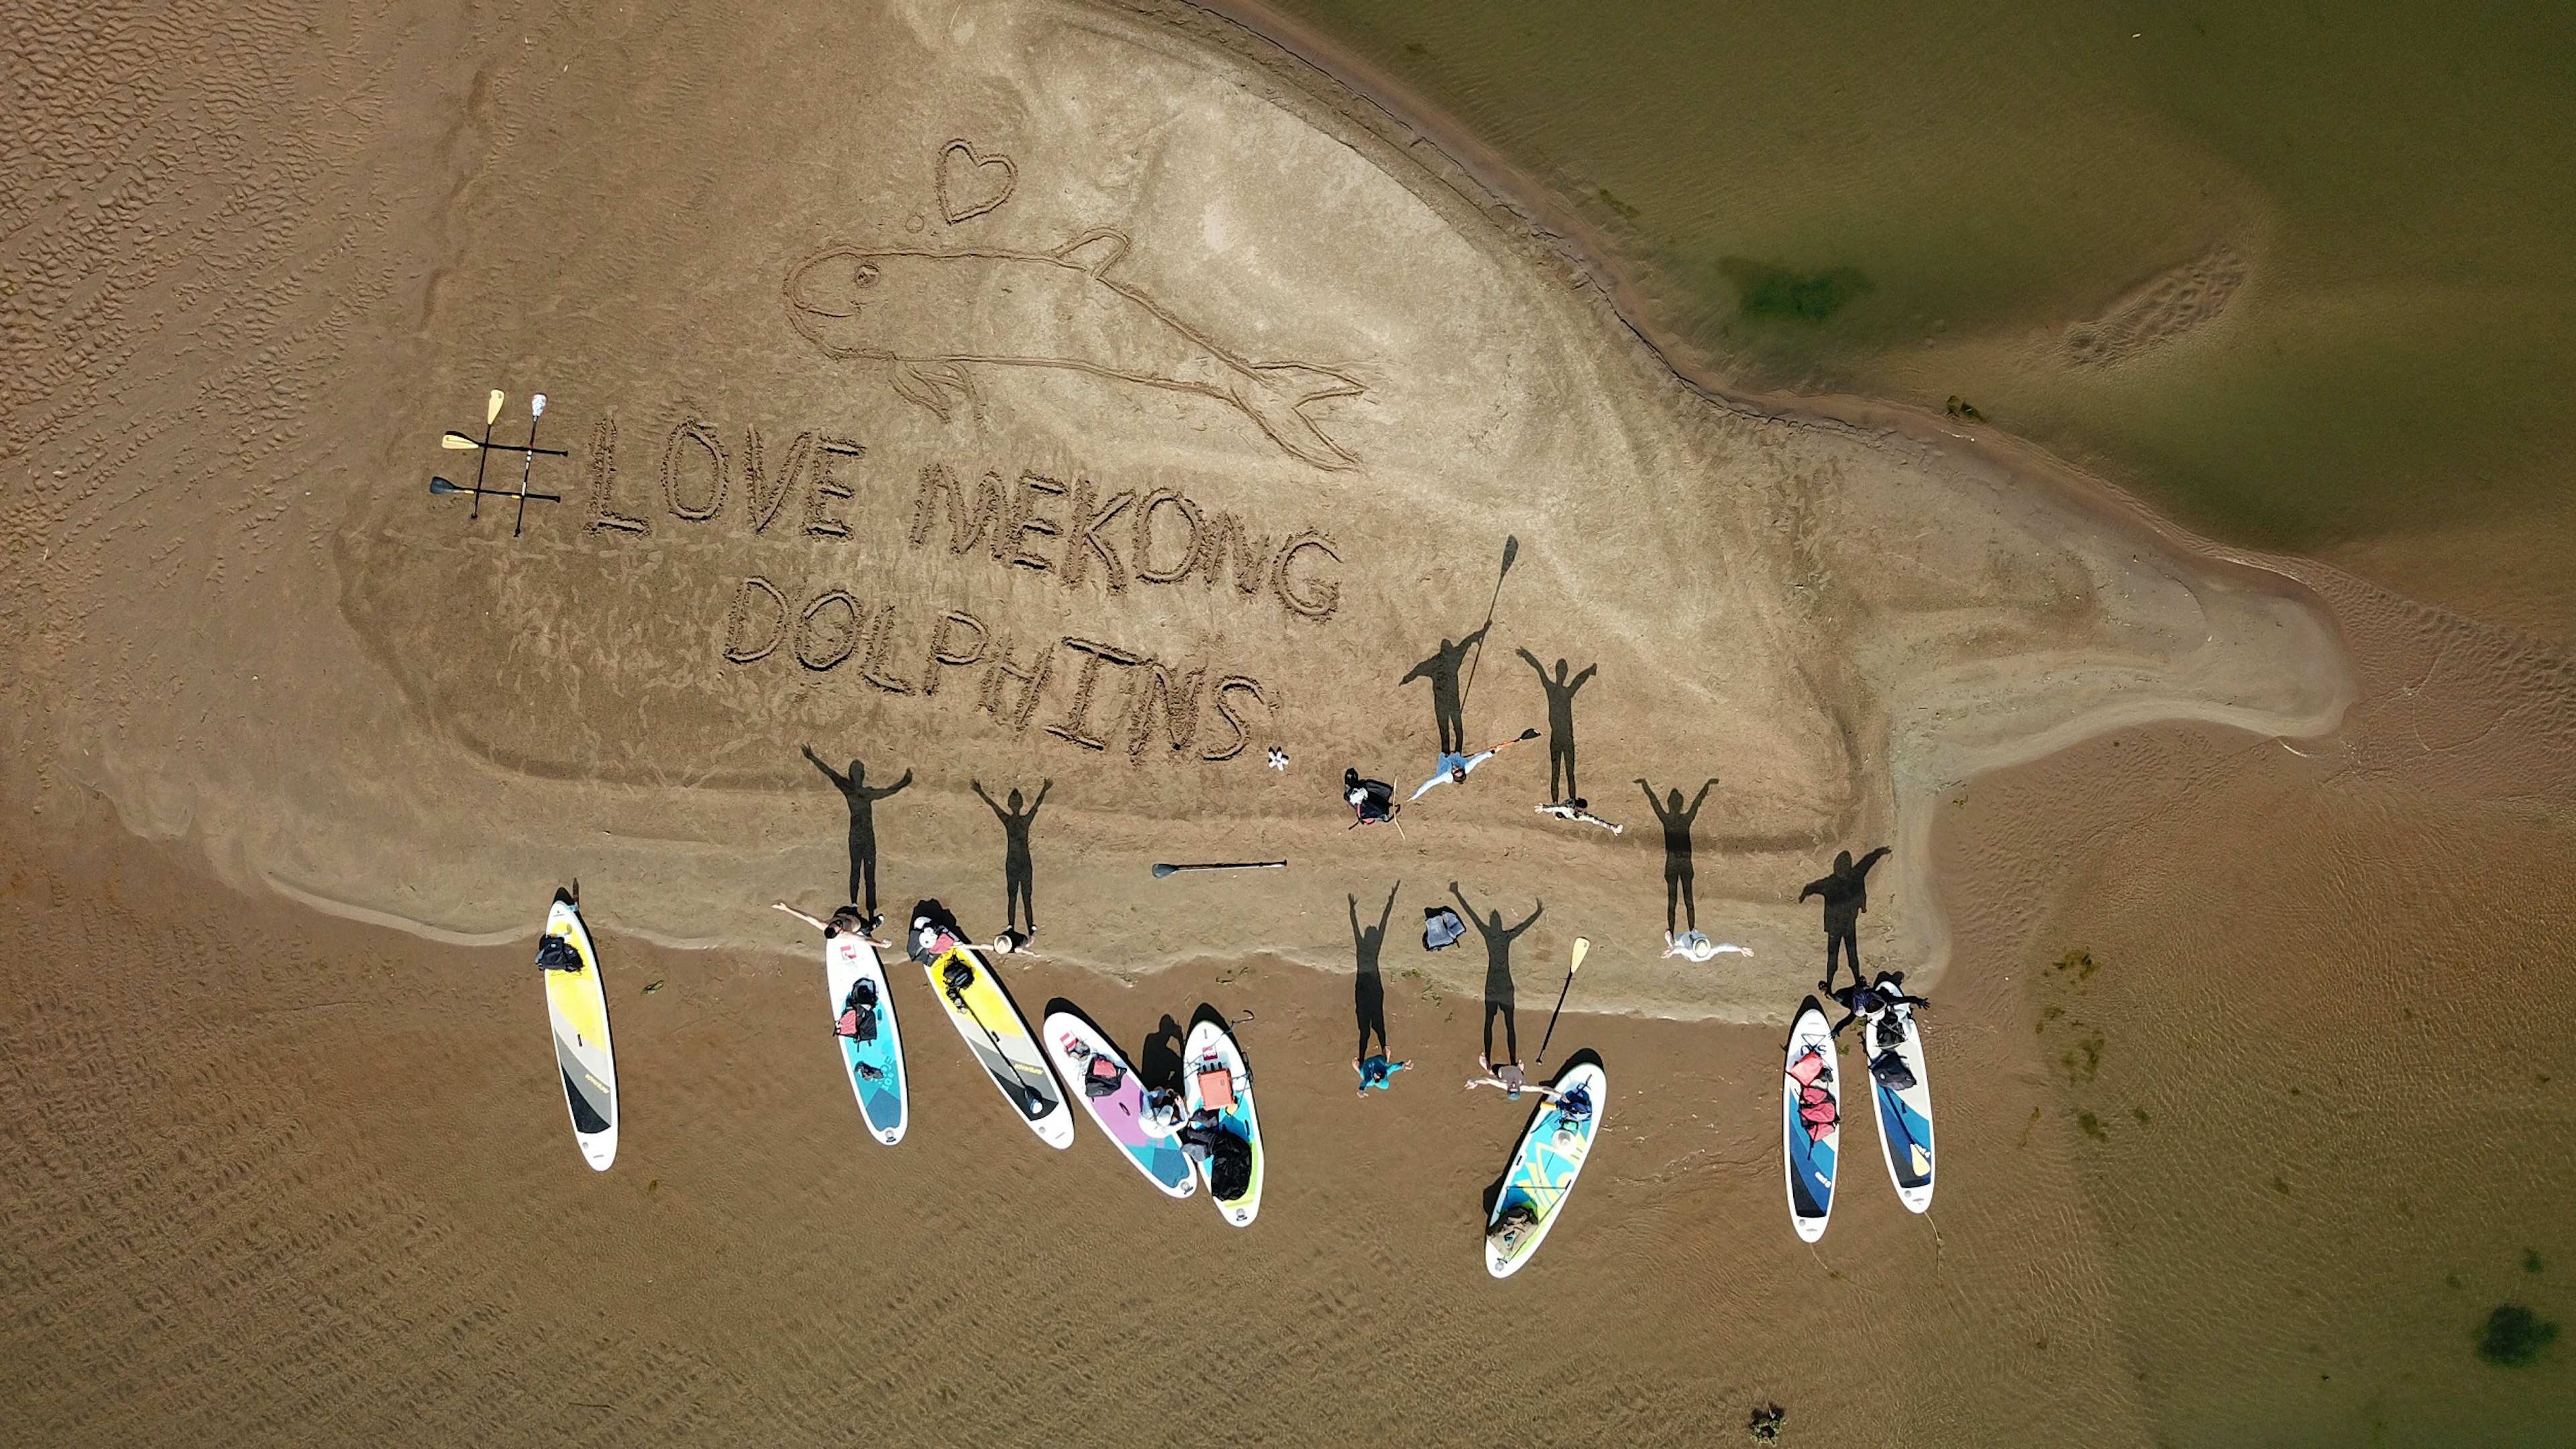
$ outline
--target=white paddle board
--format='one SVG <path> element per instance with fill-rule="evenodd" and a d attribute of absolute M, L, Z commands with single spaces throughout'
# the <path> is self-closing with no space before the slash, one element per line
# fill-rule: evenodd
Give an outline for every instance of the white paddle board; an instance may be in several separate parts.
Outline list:
<path fill-rule="evenodd" d="M 615 1158 L 618 1139 L 618 1097 L 605 994 L 597 958 L 573 894 L 559 888 L 547 916 L 545 935 L 564 939 L 581 958 L 581 971 L 542 970 L 556 1060 L 578 1146 L 593 1170 L 606 1170 Z"/>
<path fill-rule="evenodd" d="M 908 1093 L 898 1025 L 878 950 L 856 932 L 835 933 L 825 944 L 826 982 L 843 1073 L 849 1078 L 869 1131 L 880 1144 L 893 1145 L 901 1140 L 908 1124 Z M 840 1020 L 855 1010 L 858 1014 L 858 1036 L 839 1035 Z M 863 982 L 871 989 L 865 993 L 855 989 Z"/>
<path fill-rule="evenodd" d="M 1874 1114 L 1891 1179 L 1905 1208 L 1917 1214 L 1928 1210 L 1934 1190 L 1934 1139 L 1931 1101 L 1919 1023 L 1911 1006 L 1897 1005 L 1855 1024 L 1862 1031 L 1863 1071 L 1867 1073 Z M 1880 1081 L 1872 1064 L 1885 1052 L 1895 1052 L 1913 1078 L 1913 1086 L 1895 1089 Z M 1880 1047 L 1882 1022 L 1893 1025 L 1897 1039 L 1892 1046 Z"/>
<path fill-rule="evenodd" d="M 1516 1150 L 1511 1169 L 1488 1217 L 1485 1257 L 1489 1274 L 1497 1278 L 1508 1277 L 1530 1260 L 1561 1214 L 1561 1209 L 1587 1159 L 1606 1106 L 1606 1075 L 1598 1065 L 1586 1063 L 1567 1072 L 1554 1083 L 1561 1100 L 1545 1104 L 1535 1113 Z M 1513 1205 L 1525 1205 L 1536 1215 L 1536 1222 L 1506 1244 L 1497 1243 L 1492 1232 Z M 1582 1110 L 1570 1110 L 1566 1097 L 1576 1097 Z"/>
<path fill-rule="evenodd" d="M 925 966 L 930 986 L 972 1054 L 1024 1122 L 1049 1146 L 1064 1150 L 1074 1141 L 1074 1121 L 1069 1105 L 1024 1017 L 974 947 L 958 943 Z"/>
<path fill-rule="evenodd" d="M 1794 1228 L 1804 1241 L 1820 1240 L 1829 1221 L 1835 1188 L 1842 1099 L 1835 1045 L 1825 1014 L 1814 995 L 1805 998 L 1792 1026 L 1785 1052 L 1783 1088 L 1784 1162 L 1787 1196 Z"/>
<path fill-rule="evenodd" d="M 1065 1011 L 1049 1012 L 1042 1025 L 1042 1044 L 1063 1081 L 1069 1099 L 1081 1101 L 1096 1124 L 1129 1161 L 1161 1191 L 1177 1199 L 1194 1193 L 1198 1183 L 1190 1161 L 1176 1137 L 1155 1135 L 1144 1126 L 1144 1090 L 1132 1066 L 1109 1039 L 1084 1017 Z"/>
<path fill-rule="evenodd" d="M 1201 1075 L 1220 1071 L 1228 1074 L 1233 1103 L 1223 1109 L 1219 1119 L 1223 1128 L 1243 1138 L 1250 1146 L 1251 1166 L 1248 1186 L 1240 1198 L 1215 1200 L 1224 1220 L 1236 1227 L 1246 1227 L 1256 1218 L 1264 1185 L 1265 1162 L 1250 1074 L 1237 1042 L 1223 1024 L 1201 1019 L 1191 1028 L 1182 1056 L 1187 1109 L 1192 1115 L 1209 1105 Z M 1198 1163 L 1199 1179 L 1213 1190 L 1208 1162 Z"/>

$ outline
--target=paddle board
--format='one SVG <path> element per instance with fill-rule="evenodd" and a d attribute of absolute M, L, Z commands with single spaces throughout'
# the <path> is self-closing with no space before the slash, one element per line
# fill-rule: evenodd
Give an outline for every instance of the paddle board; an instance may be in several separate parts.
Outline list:
<path fill-rule="evenodd" d="M 556 1058 L 574 1132 L 584 1158 L 594 1170 L 606 1170 L 614 1161 L 618 1137 L 618 1101 L 606 999 L 596 955 L 573 893 L 559 888 L 547 916 L 545 935 L 564 939 L 581 958 L 581 971 L 542 970 Z"/>
<path fill-rule="evenodd" d="M 1835 1046 L 1825 1014 L 1815 996 L 1806 997 L 1793 1023 L 1786 1049 L 1783 1087 L 1784 1119 L 1784 1165 L 1788 1200 L 1795 1229 L 1802 1239 L 1811 1243 L 1821 1238 L 1829 1221 L 1835 1184 L 1841 1113 L 1841 1096 Z"/>
<path fill-rule="evenodd" d="M 908 1121 L 908 1094 L 898 1026 L 881 960 L 875 948 L 857 932 L 838 933 L 825 942 L 826 983 L 840 1056 L 872 1136 L 890 1146 L 902 1140 Z M 862 1028 L 862 1037 L 839 1036 L 839 1021 L 855 1008 L 874 1026 L 872 1032 Z M 863 1003 L 855 998 L 854 987 L 867 982 L 873 1000 Z"/>
<path fill-rule="evenodd" d="M 1257 1215 L 1264 1182 L 1264 1154 L 1248 1069 L 1237 1042 L 1221 1023 L 1202 1019 L 1192 1027 L 1182 1056 L 1187 1108 L 1192 1115 L 1208 1104 L 1200 1074 L 1220 1068 L 1230 1074 L 1233 1103 L 1221 1112 L 1221 1126 L 1243 1138 L 1251 1148 L 1251 1169 L 1248 1187 L 1240 1198 L 1216 1201 L 1224 1219 L 1237 1228 L 1249 1225 Z M 1209 1163 L 1198 1163 L 1200 1181 L 1208 1182 Z"/>
<path fill-rule="evenodd" d="M 1885 1010 L 1860 1023 L 1864 1056 L 1862 1070 L 1867 1072 L 1877 1126 L 1891 1178 L 1905 1207 L 1911 1212 L 1924 1213 L 1932 1200 L 1934 1185 L 1934 1141 L 1931 1100 L 1919 1026 L 1912 1007 L 1900 1005 Z M 1914 1086 L 1891 1090 L 1868 1066 L 1886 1050 L 1893 1050 L 1912 1074 Z M 1901 1033 L 1892 1047 L 1881 1048 L 1879 1027 L 1883 1018 L 1894 1022 Z"/>
<path fill-rule="evenodd" d="M 1062 1078 L 1068 1099 L 1081 1102 L 1099 1127 L 1137 1169 L 1170 1197 L 1185 1198 L 1195 1191 L 1198 1183 L 1189 1159 L 1176 1138 L 1153 1136 L 1143 1127 L 1144 1089 L 1133 1068 L 1114 1045 L 1084 1017 L 1058 1010 L 1045 1017 L 1040 1037 L 1049 1058 Z M 1104 1095 L 1090 1095 L 1085 1081 L 1097 1075 L 1105 1085 L 1111 1078 L 1094 1070 L 1094 1062 L 1105 1062 L 1117 1068 L 1114 1084 Z"/>
<path fill-rule="evenodd" d="M 1566 1102 L 1546 1103 L 1536 1112 L 1517 1146 L 1513 1162 L 1488 1220 L 1484 1257 L 1489 1273 L 1497 1279 L 1510 1276 L 1531 1259 L 1557 1219 L 1594 1142 L 1606 1104 L 1606 1075 L 1599 1066 L 1587 1063 L 1566 1072 L 1553 1084 L 1561 1094 L 1578 1096 L 1588 1103 L 1588 1111 L 1569 1111 Z M 1508 1209 L 1525 1204 L 1537 1218 L 1507 1246 L 1498 1243 L 1492 1233 Z"/>
<path fill-rule="evenodd" d="M 925 965 L 931 989 L 975 1058 L 1024 1121 L 1046 1144 L 1059 1149 L 1070 1147 L 1075 1135 L 1071 1110 L 1022 1014 L 975 949 L 961 942 Z M 955 971 L 961 984 L 952 988 L 948 981 Z"/>

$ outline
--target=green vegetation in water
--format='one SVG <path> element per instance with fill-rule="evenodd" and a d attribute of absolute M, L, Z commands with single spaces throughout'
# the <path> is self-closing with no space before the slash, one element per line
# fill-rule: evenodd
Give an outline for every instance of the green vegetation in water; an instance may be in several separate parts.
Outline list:
<path fill-rule="evenodd" d="M 1983 414 L 1971 403 L 1958 394 L 1953 394 L 1948 397 L 1945 410 L 1952 418 L 1964 421 L 1981 423 L 1985 421 Z M 2111 745 L 2116 748 L 2119 742 L 2115 739 Z"/>
<path fill-rule="evenodd" d="M 2271 1189 L 2283 1197 L 2291 1195 L 2291 1188 L 2284 1178 L 2276 1175 L 2270 1182 Z"/>
<path fill-rule="evenodd" d="M 2535 1362 L 2542 1351 L 2560 1336 L 2560 1324 L 2539 1318 L 2531 1309 L 2520 1305 L 2508 1304 L 2495 1307 L 2477 1332 L 2476 1356 L 2495 1367 L 2524 1368 Z"/>
<path fill-rule="evenodd" d="M 1639 220 L 1641 213 L 1637 208 L 1622 201 L 1615 194 L 1605 187 L 1597 190 L 1596 196 L 1605 206 L 1632 224 Z"/>
<path fill-rule="evenodd" d="M 2087 950 L 2078 948 L 2069 951 L 2054 964 L 2051 969 L 2061 972 L 2072 970 L 2076 973 L 2075 980 L 2082 981 L 2089 978 L 2098 968 L 2098 964 Z"/>
<path fill-rule="evenodd" d="M 2107 1129 L 2096 1114 L 2090 1111 L 2085 1111 L 2078 1114 L 2077 1125 L 2085 1135 L 2099 1142 L 2106 1142 L 2110 1139 Z"/>
<path fill-rule="evenodd" d="M 1774 1403 L 1755 1408 L 1751 1413 L 1747 1430 L 1754 1440 L 1765 1442 L 1775 1442 L 1781 1437 L 1786 1415 L 1782 1407 Z"/>
<path fill-rule="evenodd" d="M 1736 256 L 1721 257 L 1717 268 L 1737 290 L 1739 315 L 1751 320 L 1821 324 L 1874 287 L 1872 281 L 1857 268 L 1841 267 L 1807 274 L 1782 265 Z"/>
<path fill-rule="evenodd" d="M 2151 1118 L 2147 1110 L 2142 1107 L 2133 1107 L 2133 1116 L 2141 1126 L 2150 1125 Z"/>
<path fill-rule="evenodd" d="M 2073 1048 L 2061 1056 L 2061 1064 L 2066 1071 L 2070 1086 L 2089 1084 L 2098 1076 L 2105 1040 L 2104 1032 L 2098 1028 L 2076 1042 Z"/>
<path fill-rule="evenodd" d="M 2532 1248 L 2527 1246 L 2524 1250 L 2522 1260 L 2523 1270 L 2530 1275 L 2542 1273 L 2544 1265 L 2541 1256 Z"/>
<path fill-rule="evenodd" d="M 1291 0 L 1288 6 L 1385 64 L 1502 151 L 1588 206 L 1601 188 L 1658 221 L 1635 263 L 1661 322 L 1750 386 L 1857 389 L 1939 406 L 1947 392 L 2010 398 L 2013 428 L 2106 469 L 2233 541 L 2301 549 L 2558 507 L 2576 415 L 2576 37 L 2563 0 L 2517 0 L 2440 10 L 2392 3 L 2214 8 L 2187 21 L 2171 9 L 1994 0 L 1962 9 L 1888 3 L 1802 7 L 1730 2 L 1604 8 L 1576 0 Z M 1866 300 L 1832 312 L 1837 286 L 1801 290 L 1797 259 L 1869 279 Z M 1773 258 L 1756 288 L 1774 322 L 1724 263 Z M 2563 558 L 2565 531 L 2532 528 L 2525 557 Z"/>

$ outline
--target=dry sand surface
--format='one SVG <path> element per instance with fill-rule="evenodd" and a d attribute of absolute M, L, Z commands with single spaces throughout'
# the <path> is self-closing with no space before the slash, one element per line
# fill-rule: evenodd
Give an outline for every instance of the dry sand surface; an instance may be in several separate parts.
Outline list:
<path fill-rule="evenodd" d="M 1684 385 L 1579 270 L 1441 154 L 1250 33 L 1190 11 L 925 4 L 766 13 L 351 12 L 283 20 L 216 7 L 15 20 L 30 119 L 6 137 L 6 799 L 7 1105 L 5 1406 L 51 1441 L 527 1438 L 1059 1442 L 1071 1424 L 1114 1443 L 1249 1438 L 1702 1442 L 1777 1398 L 1811 1442 L 2147 1442 L 2179 1419 L 2131 1183 L 2105 1173 L 2034 974 L 2088 931 L 2120 981 L 2201 979 L 2155 928 L 2208 870 L 2197 830 L 2259 848 L 2294 810 L 2325 810 L 2340 851 L 2283 865 L 2270 914 L 2212 950 L 2299 949 L 2325 916 L 2367 923 L 2426 862 L 2503 932 L 2546 903 L 2481 873 L 2567 857 L 2567 666 L 2316 566 L 2210 550 L 1998 443 L 1847 409 L 1772 416 Z M 1164 1013 L 1247 1008 L 1274 1174 L 1251 1232 L 1152 1197 L 1088 1135 L 1055 1161 L 1011 1126 L 899 963 L 919 1114 L 901 1148 L 869 1146 L 832 1074 L 810 943 L 765 905 L 841 895 L 847 814 L 802 749 L 905 789 L 873 807 L 886 901 L 940 895 L 981 935 L 1000 928 L 1002 831 L 970 788 L 1052 790 L 1033 828 L 1042 961 L 1012 969 L 1024 1007 L 1062 992 L 1131 1043 Z M 1792 899 L 1835 848 L 1887 841 L 1863 950 L 1937 988 L 1945 1182 L 1936 1225 L 1861 1178 L 1818 1252 L 1784 1231 L 1772 1118 L 1778 1026 L 1814 976 L 1815 910 Z M 1476 1270 L 1477 1201 L 1522 1118 L 1454 1085 L 1473 1053 L 1484 962 L 1406 941 L 1450 881 L 1514 918 L 1544 900 L 1515 978 L 1532 1031 L 1576 934 L 1596 942 L 1555 1057 L 1598 1050 L 1614 1083 L 1603 1153 L 1542 1262 L 1500 1287 Z M 1412 788 L 1435 747 L 1416 661 L 1483 621 L 1507 535 L 1519 543 L 1464 710 L 1476 743 L 1549 722 L 1530 654 L 1600 671 L 1575 699 L 1582 791 L 1625 835 L 1543 820 L 1545 739 L 1359 833 L 1334 788 L 1344 763 Z M 547 1075 L 526 951 L 548 889 L 577 874 L 606 958 L 628 1121 L 611 1175 L 578 1168 Z M 1387 967 L 1396 1048 L 1423 1063 L 1388 1099 L 1350 1097 L 1348 894 L 1374 906 L 1401 880 Z M 1660 960 L 1665 850 L 1634 777 L 1695 792 L 1698 925 L 1756 953 L 1690 969 Z M 511 397 L 497 438 L 527 439 L 526 393 L 548 392 L 524 537 L 508 503 L 428 496 L 495 385 Z M 1287 872 L 1153 881 L 1152 860 L 1275 857 Z M 2132 857 L 2163 863 L 2109 900 L 2094 888 Z M 2376 849 L 2438 818 L 2436 854 Z"/>

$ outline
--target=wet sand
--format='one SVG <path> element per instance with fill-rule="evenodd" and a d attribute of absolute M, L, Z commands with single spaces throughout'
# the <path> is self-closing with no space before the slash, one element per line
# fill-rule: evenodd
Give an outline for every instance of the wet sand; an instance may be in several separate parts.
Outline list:
<path fill-rule="evenodd" d="M 2489 1443 L 2546 1421 L 2556 1379 L 2511 1377 L 2500 1390 L 2466 1336 L 2494 1301 L 2558 1313 L 2562 1269 L 2523 1273 L 2505 1245 L 2550 1252 L 2567 1074 L 2544 1040 L 2511 1107 L 2445 1064 L 2493 1037 L 2470 961 L 2539 939 L 2563 901 L 2534 882 L 2570 879 L 2567 666 L 2525 643 L 2295 561 L 2231 556 L 2002 441 L 1907 435 L 1901 414 L 1774 417 L 1661 371 L 1538 241 L 1350 122 L 1347 96 L 1264 89 L 1282 74 L 1185 26 L 1045 6 L 888 14 L 746 35 L 724 26 L 542 29 L 463 67 L 436 27 L 361 30 L 348 50 L 254 27 L 217 31 L 209 60 L 293 93 L 348 94 L 371 127 L 271 111 L 312 146 L 202 160 L 166 198 L 254 281 L 212 291 L 187 239 L 118 233 L 148 263 L 94 300 L 105 343 L 73 348 L 75 266 L 43 271 L 41 372 L 18 384 L 8 654 L 9 1319 L 1 1397 L 46 1439 L 1710 1442 L 1775 1399 L 1808 1442 L 2157 1443 L 2279 1415 L 2273 1438 L 2443 1424 L 2464 1382 L 2490 1395 Z M 842 890 L 841 797 L 796 752 L 922 777 L 877 808 L 885 898 L 933 894 L 996 929 L 1000 832 L 966 781 L 1059 783 L 1034 833 L 1045 960 L 1011 969 L 1025 1009 L 1061 993 L 1128 1043 L 1205 1001 L 1255 1019 L 1244 1046 L 1260 1076 L 1272 1184 L 1259 1224 L 1226 1230 L 1204 1202 L 1168 1203 L 1083 1129 L 1049 1154 L 972 1074 L 910 966 L 896 965 L 917 1119 L 899 1148 L 877 1149 L 835 1079 L 812 943 L 765 909 Z M 1283 350 L 1357 344 L 1367 401 L 1318 409 L 1364 464 L 1346 478 L 1221 403 L 981 378 L 956 423 L 876 377 L 822 366 L 781 320 L 781 283 L 856 215 L 882 235 L 1017 226 L 997 255 L 1128 206 L 1159 306 L 1188 301 Z M 1813 909 L 1788 902 L 1838 843 L 1902 847 L 1874 881 L 1871 962 L 1918 972 L 1934 1014 L 1943 1194 L 1908 1218 L 1865 1144 L 1818 1249 L 1783 1224 L 1773 1077 L 1781 1021 L 1813 976 Z M 1322 782 L 1347 758 L 1410 786 L 1424 719 L 1392 681 L 1493 588 L 1491 543 L 1522 539 L 1470 730 L 1542 720 L 1510 651 L 1605 659 L 1583 736 L 1594 803 L 1723 775 L 1699 858 L 1701 923 L 1757 947 L 1750 963 L 1684 967 L 1655 957 L 1664 898 L 1652 817 L 1613 839 L 1543 828 L 1543 743 L 1408 812 L 1406 836 L 1348 835 Z M 1535 1033 L 1578 933 L 1596 941 L 1551 1060 L 1599 1052 L 1613 1084 L 1600 1154 L 1541 1258 L 1507 1284 L 1477 1262 L 1478 1193 L 1502 1168 L 1524 1114 L 1457 1087 L 1476 1049 L 1478 962 L 1423 955 L 1411 932 L 1457 878 L 1478 903 L 1550 913 L 1517 954 L 1521 1026 Z M 1317 518 L 1355 561 L 1323 622 L 1296 611 L 1318 597 L 1274 571 L 1157 596 L 953 549 L 947 513 L 914 511 L 922 469 L 1125 476 L 1250 521 L 1276 546 Z M 915 598 L 1017 634 L 1146 640 L 1178 672 L 1254 679 L 1281 702 L 1240 734 L 1083 744 L 1082 659 L 1014 730 L 991 665 L 947 666 Z M 524 959 L 546 889 L 579 873 L 605 957 L 627 1117 L 616 1168 L 578 1165 Z M 2401 942 L 2426 958 L 2421 1035 L 2370 1048 L 2364 1018 L 2318 1020 L 2267 1086 L 2351 1077 L 2376 1111 L 2253 1123 L 2234 1045 L 2179 1026 L 2170 1001 L 2260 1021 L 2307 1004 L 2353 959 Z M 496 374 L 561 392 L 545 427 L 574 454 L 524 547 L 419 495 Z M 782 542 L 739 513 L 799 430 L 865 432 L 847 543 L 820 524 Z M 1346 898 L 1404 885 L 1385 958 L 1394 1045 L 1418 1068 L 1379 1099 L 1352 1097 Z M 686 98 L 716 53 L 752 74 L 881 66 L 889 87 L 719 125 Z M 1447 286 L 1422 301 L 1419 277 L 1298 321 L 1269 279 L 1412 246 Z M 1198 268 L 1151 262 L 1152 245 L 1281 247 L 1272 186 L 1333 205 L 1369 242 Z M 1018 199 L 961 221 L 931 180 L 955 130 L 1008 120 L 981 144 L 1016 154 Z M 1146 68 L 1186 97 L 1141 170 L 1120 171 L 1101 67 Z M 730 599 L 847 586 L 851 626 L 751 652 Z M 1275 847 L 1297 866 L 1250 882 L 1153 881 L 1149 860 Z M 1194 138 L 1242 127 L 1297 162 L 1233 188 Z M 2323 1236 L 2346 1235 L 2386 1276 L 2328 1290 L 2304 1275 Z M 910 119 L 908 161 L 797 137 Z M 703 421 L 738 512 L 694 520 Z M 2340 1151 L 2357 1138 L 2390 1175 L 2433 1185 L 2394 1205 Z M 244 231 L 216 183 L 265 186 L 274 226 Z M 2486 1134 L 2463 1151 L 2450 1105 L 2481 1091 Z M 407 101 L 380 100 L 363 78 L 426 66 Z M 692 226 L 690 203 L 718 197 L 743 234 Z M 124 132 L 148 153 L 172 123 L 147 105 Z M 2105 963 L 2081 987 L 2047 965 L 2075 948 Z M 2371 1317 L 2379 1336 L 2327 1348 L 2325 1326 Z"/>

